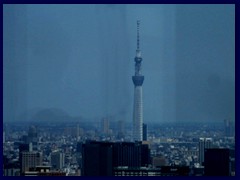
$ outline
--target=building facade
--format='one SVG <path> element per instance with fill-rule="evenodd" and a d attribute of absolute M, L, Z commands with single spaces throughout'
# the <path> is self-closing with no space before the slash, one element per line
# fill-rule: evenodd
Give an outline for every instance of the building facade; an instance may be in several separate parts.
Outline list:
<path fill-rule="evenodd" d="M 109 119 L 107 118 L 103 118 L 101 124 L 102 133 L 106 135 L 108 135 L 110 133 L 109 124 Z"/>
<path fill-rule="evenodd" d="M 64 166 L 65 162 L 65 154 L 61 152 L 57 151 L 56 152 L 52 152 L 51 155 L 51 164 L 53 169 L 61 170 Z"/>
<path fill-rule="evenodd" d="M 205 176 L 230 176 L 230 168 L 229 153 L 229 149 L 225 149 L 216 148 L 212 149 L 206 149 L 205 152 L 205 158 L 204 156 L 205 162 L 205 167 L 204 172 Z"/>
<path fill-rule="evenodd" d="M 200 138 L 199 141 L 199 164 L 202 165 L 203 165 L 204 161 L 204 157 L 205 149 L 213 148 L 212 147 L 213 142 L 212 138 Z"/>
<path fill-rule="evenodd" d="M 143 123 L 143 141 L 147 141 L 147 124 Z"/>
<path fill-rule="evenodd" d="M 147 144 L 143 144 L 140 142 L 112 142 L 94 141 L 90 141 L 85 143 L 82 147 L 83 155 L 83 176 L 114 176 L 114 168 L 121 167 L 127 167 L 133 169 L 138 169 L 144 166 L 148 166 L 150 162 L 150 152 L 149 148 Z"/>
<path fill-rule="evenodd" d="M 83 148 L 83 173 L 82 171 L 83 176 L 112 176 L 112 169 L 113 165 L 112 156 L 112 143 L 100 142 L 90 141 L 92 142 L 87 142 L 82 146 Z"/>
<path fill-rule="evenodd" d="M 34 167 L 42 165 L 42 153 L 31 151 L 33 152 L 25 152 L 25 151 L 20 153 L 20 163 L 21 173 L 24 173 L 25 171 L 29 171 L 29 168 L 34 168 Z"/>

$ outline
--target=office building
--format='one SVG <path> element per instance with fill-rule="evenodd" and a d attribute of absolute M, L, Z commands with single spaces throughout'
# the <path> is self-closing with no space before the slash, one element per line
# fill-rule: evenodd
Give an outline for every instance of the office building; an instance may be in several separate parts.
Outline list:
<path fill-rule="evenodd" d="M 136 167 L 140 167 L 141 165 L 141 146 L 142 146 L 141 142 L 134 142 L 136 143 L 130 142 L 118 142 L 113 144 L 113 166 L 116 167 L 121 166 Z"/>
<path fill-rule="evenodd" d="M 5 143 L 5 131 L 3 131 L 3 143 Z"/>
<path fill-rule="evenodd" d="M 125 128 L 125 124 L 123 120 L 119 120 L 117 124 L 118 125 L 117 128 L 118 133 L 117 136 L 119 139 L 122 138 L 124 138 Z"/>
<path fill-rule="evenodd" d="M 82 142 L 78 142 L 77 144 L 76 153 L 76 159 L 80 169 L 82 168 L 82 151 L 83 147 L 82 149 L 83 143 Z"/>
<path fill-rule="evenodd" d="M 19 161 L 12 161 L 8 158 L 7 157 L 6 155 L 3 155 L 3 176 L 20 176 L 20 166 Z"/>
<path fill-rule="evenodd" d="M 83 173 L 82 171 L 83 176 L 112 176 L 113 161 L 112 160 L 112 144 L 110 143 L 104 142 L 100 142 L 90 141 L 92 142 L 87 142 L 82 146 L 83 148 Z"/>
<path fill-rule="evenodd" d="M 32 145 L 32 143 L 23 143 L 19 144 L 19 154 L 22 152 L 31 152 L 33 150 Z"/>
<path fill-rule="evenodd" d="M 229 119 L 224 119 L 224 132 L 226 137 L 234 137 L 235 136 L 234 125 L 233 121 L 232 121 Z"/>
<path fill-rule="evenodd" d="M 230 168 L 229 153 L 229 149 L 220 149 L 214 148 L 212 149 L 205 149 L 205 153 L 204 160 L 205 167 L 204 171 L 205 176 L 229 176 L 230 174 Z"/>
<path fill-rule="evenodd" d="M 213 144 L 212 138 L 200 138 L 199 141 L 199 163 L 200 165 L 204 165 L 204 155 L 205 149 L 207 149 L 212 148 L 212 144 Z"/>
<path fill-rule="evenodd" d="M 59 170 L 63 169 L 65 162 L 65 154 L 61 152 L 57 151 L 55 151 L 51 153 L 51 164 L 53 169 Z"/>
<path fill-rule="evenodd" d="M 150 151 L 147 144 L 143 144 L 140 142 L 104 142 L 90 141 L 83 144 L 83 173 L 84 176 L 110 176 L 114 175 L 113 168 L 120 167 L 128 167 L 132 169 L 138 169 L 143 166 L 147 167 L 150 162 Z"/>
<path fill-rule="evenodd" d="M 109 128 L 109 119 L 107 118 L 103 118 L 101 124 L 102 133 L 105 133 L 103 134 L 108 135 L 110 131 Z"/>
<path fill-rule="evenodd" d="M 142 125 L 143 129 L 143 141 L 147 141 L 147 124 L 143 123 L 143 127 Z"/>
<path fill-rule="evenodd" d="M 24 173 L 25 171 L 29 171 L 29 168 L 31 168 L 42 165 L 42 153 L 31 151 L 33 152 L 28 152 L 24 151 L 20 153 L 20 163 L 21 173 Z"/>
<path fill-rule="evenodd" d="M 28 143 L 32 143 L 33 150 L 35 150 L 35 152 L 38 148 L 38 137 L 37 128 L 34 126 L 30 126 L 29 128 L 27 140 Z"/>

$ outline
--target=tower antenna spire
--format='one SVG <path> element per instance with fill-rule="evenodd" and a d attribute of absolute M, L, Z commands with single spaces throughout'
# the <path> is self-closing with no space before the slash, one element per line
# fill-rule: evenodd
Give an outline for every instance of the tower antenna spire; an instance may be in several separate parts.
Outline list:
<path fill-rule="evenodd" d="M 140 20 L 137 20 L 137 50 L 140 50 L 140 42 L 139 44 L 140 40 L 139 30 L 140 24 Z"/>

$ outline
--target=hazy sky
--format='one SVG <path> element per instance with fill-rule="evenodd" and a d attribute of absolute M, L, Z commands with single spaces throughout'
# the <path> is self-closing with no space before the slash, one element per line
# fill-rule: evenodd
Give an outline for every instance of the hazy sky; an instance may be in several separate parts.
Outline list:
<path fill-rule="evenodd" d="M 71 116 L 80 116 L 99 119 L 105 116 L 112 116 L 116 120 L 122 119 L 128 122 L 132 122 L 133 100 L 133 92 L 134 88 L 131 77 L 134 73 L 134 59 L 136 47 L 136 20 L 141 19 L 140 32 L 140 46 L 143 58 L 142 71 L 145 78 L 143 86 L 143 110 L 145 122 L 217 121 L 221 122 L 225 118 L 235 119 L 235 5 L 230 5 L 3 5 L 3 121 L 14 120 L 19 121 L 22 114 L 47 108 L 55 108 L 63 110 Z"/>

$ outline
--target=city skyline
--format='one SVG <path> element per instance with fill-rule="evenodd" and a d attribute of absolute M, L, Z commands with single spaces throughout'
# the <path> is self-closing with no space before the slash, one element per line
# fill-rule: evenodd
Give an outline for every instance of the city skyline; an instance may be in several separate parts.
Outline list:
<path fill-rule="evenodd" d="M 3 122 L 20 121 L 44 109 L 58 109 L 60 113 L 75 117 L 79 116 L 99 120 L 105 117 L 113 117 L 114 121 L 121 120 L 131 122 L 132 118 L 133 96 L 131 77 L 134 72 L 133 67 L 133 61 L 136 41 L 135 30 L 136 19 L 141 19 L 142 45 L 145 62 L 143 72 L 147 78 L 143 94 L 144 110 L 143 108 L 144 122 L 148 123 L 155 122 L 180 122 L 189 121 L 198 122 L 202 121 L 215 122 L 221 122 L 225 119 L 235 120 L 235 42 L 234 5 L 3 5 L 3 76 L 4 94 L 3 111 Z"/>

